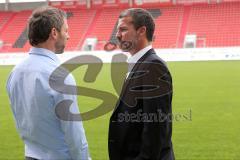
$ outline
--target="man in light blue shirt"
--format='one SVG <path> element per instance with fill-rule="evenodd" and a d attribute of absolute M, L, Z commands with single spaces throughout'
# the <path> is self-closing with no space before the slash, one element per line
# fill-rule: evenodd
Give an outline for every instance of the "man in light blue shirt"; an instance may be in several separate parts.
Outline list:
<path fill-rule="evenodd" d="M 25 155 L 26 159 L 57 160 L 89 160 L 88 144 L 85 135 L 85 133 L 82 122 L 78 121 L 64 121 L 59 119 L 56 115 L 55 108 L 58 103 L 66 99 L 73 101 L 73 102 L 70 108 L 70 113 L 79 114 L 79 112 L 76 95 L 67 95 L 58 92 L 51 88 L 49 84 L 49 79 L 54 70 L 60 65 L 60 63 L 56 54 L 63 53 L 66 42 L 69 38 L 68 31 L 68 26 L 65 12 L 58 9 L 50 7 L 45 7 L 35 10 L 29 20 L 28 28 L 29 28 L 28 34 L 29 42 L 34 47 L 30 50 L 29 55 L 25 60 L 16 66 L 14 68 L 9 77 L 7 84 L 7 89 L 17 129 L 25 144 Z M 70 74 L 65 80 L 66 84 L 76 85 L 75 81 L 72 75 Z"/>

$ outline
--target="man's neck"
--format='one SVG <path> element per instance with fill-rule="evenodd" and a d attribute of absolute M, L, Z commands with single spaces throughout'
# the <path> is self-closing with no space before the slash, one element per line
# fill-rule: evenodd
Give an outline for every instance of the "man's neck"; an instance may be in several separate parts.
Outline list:
<path fill-rule="evenodd" d="M 132 52 L 130 52 L 131 56 L 135 55 L 137 53 L 141 50 L 151 45 L 150 41 L 149 43 L 144 43 L 146 44 L 142 45 L 138 48 Z"/>
<path fill-rule="evenodd" d="M 56 48 L 52 47 L 53 46 L 48 43 L 41 43 L 39 44 L 34 46 L 34 47 L 39 48 L 43 48 L 51 51 L 55 53 L 55 49 Z"/>

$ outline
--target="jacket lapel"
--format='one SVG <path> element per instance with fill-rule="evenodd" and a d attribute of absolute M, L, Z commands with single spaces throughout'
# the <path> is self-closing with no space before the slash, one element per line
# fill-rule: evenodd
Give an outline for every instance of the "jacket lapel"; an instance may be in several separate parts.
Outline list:
<path fill-rule="evenodd" d="M 119 98 L 116 104 L 115 108 L 113 112 L 114 113 L 118 107 L 126 91 L 126 88 L 127 90 L 130 83 L 131 83 L 131 79 L 134 75 L 134 72 L 136 72 L 141 64 L 145 61 L 146 58 L 152 54 L 155 54 L 155 51 L 152 49 L 150 49 L 147 53 L 142 56 L 133 67 L 131 71 L 125 81 L 122 88 L 121 92 L 119 96 Z"/>

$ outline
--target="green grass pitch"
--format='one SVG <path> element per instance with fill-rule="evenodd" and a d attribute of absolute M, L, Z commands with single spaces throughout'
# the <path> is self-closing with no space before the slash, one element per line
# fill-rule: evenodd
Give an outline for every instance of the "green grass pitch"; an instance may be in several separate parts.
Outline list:
<path fill-rule="evenodd" d="M 173 77 L 174 92 L 173 103 L 173 115 L 182 115 L 182 117 L 177 117 L 173 122 L 173 142 L 175 154 L 177 160 L 236 160 L 240 159 L 240 79 L 240 61 L 214 61 L 210 62 L 169 62 L 168 64 Z M 24 159 L 24 155 L 23 144 L 16 131 L 5 88 L 7 77 L 13 66 L 0 66 L 0 160 L 15 159 L 13 160 Z M 110 113 L 92 120 L 84 121 L 84 125 L 90 149 L 90 153 L 93 160 L 107 160 L 107 143 L 108 125 Z M 100 74 L 95 83 L 85 85 L 89 87 L 111 92 L 113 91 L 110 75 L 110 66 L 105 64 Z M 80 109 L 82 112 L 95 108 L 101 101 L 93 98 L 78 96 Z M 81 67 L 73 72 L 79 86 L 84 84 L 80 79 L 82 79 L 86 68 Z"/>

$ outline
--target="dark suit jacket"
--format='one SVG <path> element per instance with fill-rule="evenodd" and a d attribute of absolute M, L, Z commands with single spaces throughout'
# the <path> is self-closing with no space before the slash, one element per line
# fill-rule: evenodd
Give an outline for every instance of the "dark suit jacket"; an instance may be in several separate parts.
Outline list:
<path fill-rule="evenodd" d="M 172 124 L 171 120 L 172 109 L 171 105 L 172 99 L 172 81 L 170 73 L 164 62 L 156 55 L 154 50 L 150 49 L 134 66 L 131 73 L 123 84 L 122 92 L 110 119 L 108 143 L 109 155 L 110 160 L 175 160 L 171 141 L 172 129 Z"/>

